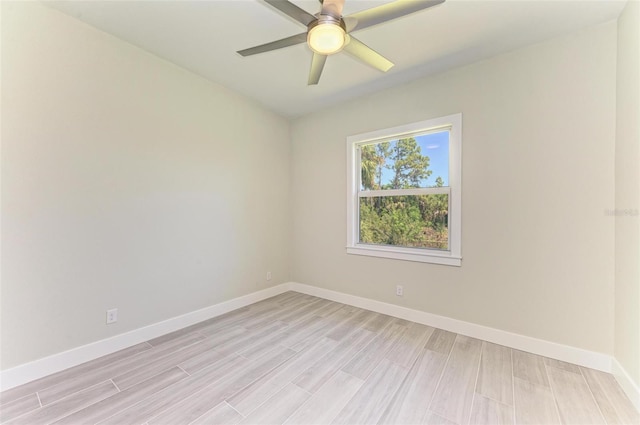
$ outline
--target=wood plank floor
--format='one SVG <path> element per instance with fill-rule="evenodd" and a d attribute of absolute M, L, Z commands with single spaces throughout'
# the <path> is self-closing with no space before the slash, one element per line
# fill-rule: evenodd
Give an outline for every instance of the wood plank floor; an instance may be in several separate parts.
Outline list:
<path fill-rule="evenodd" d="M 171 424 L 503 424 L 640 424 L 640 417 L 611 375 L 426 326 L 299 293 L 288 292 L 38 380 L 0 393 L 0 422 L 8 424 Z"/>

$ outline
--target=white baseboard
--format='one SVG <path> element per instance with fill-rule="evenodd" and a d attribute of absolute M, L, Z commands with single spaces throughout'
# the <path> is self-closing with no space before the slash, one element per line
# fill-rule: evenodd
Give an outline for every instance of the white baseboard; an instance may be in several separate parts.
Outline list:
<path fill-rule="evenodd" d="M 509 332 L 476 324 L 391 304 L 339 292 L 299 283 L 290 283 L 289 288 L 294 291 L 311 295 L 389 315 L 487 341 L 512 348 L 572 363 L 610 373 L 612 369 L 612 357 L 608 355 Z"/>
<path fill-rule="evenodd" d="M 612 373 L 630 400 L 634 405 L 636 409 L 640 412 L 640 387 L 634 382 L 626 371 L 618 361 L 614 357 L 612 364 Z"/>
<path fill-rule="evenodd" d="M 40 359 L 9 369 L 0 371 L 0 390 L 3 391 L 60 371 L 154 338 L 220 315 L 282 293 L 289 290 L 289 284 L 285 283 L 268 288 L 223 302 L 192 312 L 108 338 Z"/>

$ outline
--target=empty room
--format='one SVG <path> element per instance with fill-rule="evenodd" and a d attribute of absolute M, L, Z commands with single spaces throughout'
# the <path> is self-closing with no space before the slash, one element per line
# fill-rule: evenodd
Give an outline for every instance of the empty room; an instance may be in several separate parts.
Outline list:
<path fill-rule="evenodd" d="M 0 202 L 0 424 L 455 424 L 640 424 L 640 0 L 333 0 L 1 1 L 0 6 Z"/>

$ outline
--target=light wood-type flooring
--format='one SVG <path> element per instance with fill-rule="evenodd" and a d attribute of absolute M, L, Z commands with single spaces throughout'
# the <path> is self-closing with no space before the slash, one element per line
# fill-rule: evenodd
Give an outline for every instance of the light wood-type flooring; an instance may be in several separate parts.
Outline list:
<path fill-rule="evenodd" d="M 639 424 L 638 414 L 611 375 L 358 308 L 291 291 L 1 393 L 0 422 L 14 424 L 241 424 Z"/>

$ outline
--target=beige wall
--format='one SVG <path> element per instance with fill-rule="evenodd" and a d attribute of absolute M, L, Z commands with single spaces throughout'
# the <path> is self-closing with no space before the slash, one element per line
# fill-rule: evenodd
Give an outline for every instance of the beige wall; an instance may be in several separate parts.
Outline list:
<path fill-rule="evenodd" d="M 638 387 L 640 387 L 640 216 L 636 215 L 640 208 L 640 70 L 640 2 L 630 1 L 619 18 L 618 29 L 617 96 L 617 125 L 615 163 L 615 205 L 618 213 L 615 219 L 615 356 Z"/>
<path fill-rule="evenodd" d="M 266 287 L 265 271 L 273 272 L 272 285 L 289 280 L 289 122 L 241 96 L 35 2 L 2 3 L 2 275 L 1 298 L 2 370 L 7 368 L 198 309 Z M 119 323 L 105 326 L 105 309 L 119 307 Z"/>
<path fill-rule="evenodd" d="M 614 203 L 614 164 L 616 89 L 616 22 L 611 22 L 392 89 L 298 119 L 292 123 L 292 198 L 294 225 L 292 235 L 292 278 L 296 281 L 383 301 L 542 339 L 609 354 L 613 353 L 614 287 L 614 220 L 604 214 Z M 346 255 L 346 136 L 450 114 L 463 113 L 463 264 L 461 268 Z M 395 297 L 395 284 L 404 284 L 404 298 Z"/>

